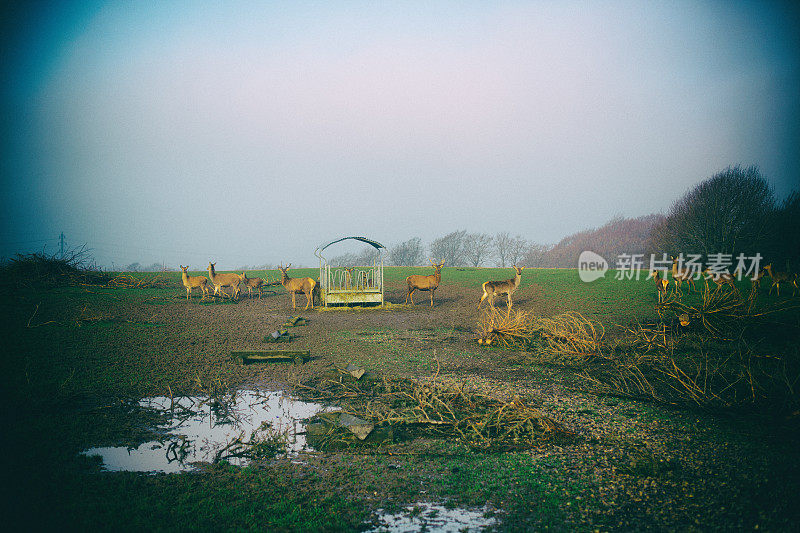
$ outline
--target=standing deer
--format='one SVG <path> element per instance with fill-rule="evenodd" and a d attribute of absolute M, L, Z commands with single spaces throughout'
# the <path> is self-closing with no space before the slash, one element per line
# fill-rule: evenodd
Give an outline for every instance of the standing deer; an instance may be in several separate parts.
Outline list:
<path fill-rule="evenodd" d="M 233 292 L 232 297 L 238 300 L 239 292 L 239 286 L 242 281 L 242 277 L 238 274 L 232 273 L 223 273 L 217 274 L 215 270 L 215 263 L 210 262 L 208 267 L 209 277 L 214 287 L 214 295 L 216 295 L 219 291 L 224 297 L 225 293 L 222 289 L 224 287 L 233 287 Z"/>
<path fill-rule="evenodd" d="M 766 274 L 766 270 L 762 269 L 750 278 L 751 280 L 752 289 L 760 289 L 760 284 L 761 280 Z"/>
<path fill-rule="evenodd" d="M 431 275 L 411 275 L 406 278 L 407 285 L 407 289 L 406 305 L 410 297 L 412 305 L 415 305 L 413 301 L 413 292 L 417 290 L 430 292 L 431 306 L 433 308 L 434 297 L 434 293 L 441 281 L 441 270 L 444 264 L 444 260 L 439 264 L 434 263 L 432 259 L 429 260 L 436 271 Z"/>
<path fill-rule="evenodd" d="M 264 279 L 258 277 L 256 278 L 248 278 L 244 271 L 241 276 L 242 282 L 248 290 L 248 297 L 252 297 L 252 292 L 254 289 L 257 290 L 259 299 L 261 298 L 263 285 L 266 283 Z"/>
<path fill-rule="evenodd" d="M 291 266 L 291 263 L 285 267 L 281 266 L 278 267 L 282 274 L 281 284 L 291 293 L 292 299 L 293 309 L 296 309 L 296 302 L 295 298 L 297 292 L 303 292 L 307 298 L 307 304 L 305 309 L 308 309 L 309 305 L 314 309 L 314 305 L 313 301 L 315 288 L 317 283 L 314 279 L 306 277 L 307 278 L 290 278 L 287 273 L 287 272 Z"/>
<path fill-rule="evenodd" d="M 648 275 L 647 279 L 652 278 L 654 279 L 657 291 L 658 291 L 658 303 L 662 303 L 666 297 L 669 282 L 667 279 L 661 278 L 659 271 L 654 270 Z"/>
<path fill-rule="evenodd" d="M 727 285 L 733 289 L 733 290 L 737 290 L 734 281 L 734 277 L 730 273 L 726 272 L 716 273 L 712 273 L 708 267 L 703 272 L 707 277 L 707 279 L 711 279 L 717 286 L 719 288 L 723 286 L 723 285 Z"/>
<path fill-rule="evenodd" d="M 202 294 L 201 299 L 205 298 L 209 291 L 207 285 L 209 280 L 204 276 L 189 276 L 187 271 L 189 266 L 181 266 L 179 265 L 182 271 L 182 281 L 187 291 L 187 299 L 190 299 L 190 294 L 195 287 L 201 289 Z"/>
<path fill-rule="evenodd" d="M 691 270 L 685 267 L 678 267 L 678 259 L 671 255 L 672 263 L 671 271 L 673 279 L 675 283 L 675 291 L 682 296 L 682 292 L 680 288 L 683 281 L 687 282 L 689 286 L 689 293 L 694 289 L 694 282 Z"/>
<path fill-rule="evenodd" d="M 791 274 L 787 272 L 773 271 L 771 263 L 764 267 L 764 269 L 773 281 L 768 294 L 771 294 L 773 288 L 777 288 L 777 294 L 779 297 L 780 285 L 782 283 L 787 283 L 793 286 L 793 297 L 796 293 L 798 288 L 797 278 L 797 274 Z"/>
<path fill-rule="evenodd" d="M 344 271 L 344 287 L 347 291 L 348 290 L 352 288 L 352 277 L 353 271 L 355 267 L 351 267 L 349 268 L 345 268 Z"/>
<path fill-rule="evenodd" d="M 483 294 L 479 302 L 478 307 L 480 309 L 482 303 L 488 296 L 491 307 L 494 307 L 494 299 L 496 295 L 507 294 L 507 306 L 510 310 L 513 304 L 511 296 L 517 289 L 521 281 L 521 274 L 525 267 L 519 267 L 512 265 L 516 272 L 514 278 L 502 281 L 490 281 L 484 282 L 482 286 L 483 290 Z"/>

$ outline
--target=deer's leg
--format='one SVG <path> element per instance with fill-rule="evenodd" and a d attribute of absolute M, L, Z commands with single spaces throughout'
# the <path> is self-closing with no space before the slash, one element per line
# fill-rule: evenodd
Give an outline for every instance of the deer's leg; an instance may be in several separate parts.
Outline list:
<path fill-rule="evenodd" d="M 435 292 L 432 288 L 430 292 L 431 298 L 431 307 L 433 307 L 434 299 L 434 292 Z"/>
<path fill-rule="evenodd" d="M 507 306 L 510 310 L 513 305 L 512 299 L 511 297 L 511 293 L 509 292 L 507 296 Z"/>
<path fill-rule="evenodd" d="M 413 298 L 413 293 L 416 289 L 415 288 L 411 288 L 408 293 L 406 300 L 406 305 L 408 302 L 409 297 L 410 297 L 412 305 L 414 305 Z"/>
<path fill-rule="evenodd" d="M 488 294 L 485 289 L 484 290 L 479 302 L 478 307 L 480 310 L 481 305 L 483 302 L 488 296 Z"/>

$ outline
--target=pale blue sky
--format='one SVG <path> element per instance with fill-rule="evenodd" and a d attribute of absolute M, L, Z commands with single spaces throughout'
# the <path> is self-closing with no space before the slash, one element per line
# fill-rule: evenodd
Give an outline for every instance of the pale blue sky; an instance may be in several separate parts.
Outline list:
<path fill-rule="evenodd" d="M 221 268 L 276 262 L 315 265 L 314 247 L 344 235 L 366 235 L 388 245 L 417 236 L 425 242 L 455 230 L 517 233 L 534 242 L 554 242 L 572 232 L 601 225 L 616 214 L 635 216 L 664 211 L 689 187 L 730 165 L 757 165 L 782 197 L 798 184 L 800 173 L 800 68 L 798 11 L 774 2 L 609 2 L 51 2 L 6 13 L 4 25 L 3 74 L 4 142 L 0 255 L 54 245 L 62 230 L 71 244 L 87 243 L 102 266 L 161 261 L 203 269 L 211 259 Z"/>

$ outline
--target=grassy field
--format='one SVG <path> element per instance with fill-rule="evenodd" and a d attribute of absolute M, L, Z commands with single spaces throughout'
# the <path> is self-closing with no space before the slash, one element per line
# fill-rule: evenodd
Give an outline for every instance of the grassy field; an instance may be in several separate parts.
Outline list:
<path fill-rule="evenodd" d="M 263 337 L 296 312 L 282 286 L 260 299 L 243 298 L 241 302 L 186 300 L 179 273 L 162 273 L 160 284 L 147 288 L 111 288 L 95 285 L 4 287 L 0 295 L 6 344 L 0 381 L 6 451 L 4 502 L 12 504 L 6 516 L 14 527 L 128 531 L 193 530 L 356 531 L 376 524 L 376 509 L 395 510 L 419 502 L 439 502 L 451 507 L 478 508 L 488 505 L 502 531 L 555 530 L 793 530 L 800 516 L 800 454 L 797 436 L 797 393 L 780 404 L 737 403 L 736 409 L 709 408 L 594 392 L 576 368 L 537 363 L 531 353 L 479 346 L 475 343 L 481 282 L 512 277 L 513 269 L 445 268 L 431 309 L 427 293 L 415 295 L 416 306 L 404 306 L 406 276 L 433 268 L 389 268 L 385 272 L 387 309 L 301 312 L 310 320 L 288 347 L 311 350 L 314 360 L 300 367 L 289 363 L 243 366 L 230 359 L 231 350 L 264 349 Z M 383 375 L 423 380 L 438 372 L 438 379 L 505 400 L 520 396 L 577 435 L 573 441 L 536 443 L 524 450 L 481 452 L 455 440 L 424 439 L 373 448 L 309 454 L 297 462 L 281 456 L 239 468 L 225 463 L 205 465 L 199 472 L 159 475 L 102 471 L 97 461 L 78 452 L 96 445 L 136 446 L 150 437 L 149 421 L 131 407 L 131 400 L 158 395 L 187 395 L 260 384 L 286 389 L 351 362 Z M 658 321 L 653 280 L 616 280 L 614 270 L 592 284 L 581 283 L 574 269 L 525 269 L 514 307 L 544 318 L 573 310 L 603 326 L 610 339 L 630 326 Z M 763 308 L 777 304 L 788 308 L 774 318 L 782 341 L 770 330 L 749 344 L 770 348 L 759 356 L 782 358 L 798 340 L 797 298 L 769 296 L 765 287 L 757 299 Z M 279 271 L 248 272 L 249 277 L 279 278 Z M 297 269 L 290 275 L 318 277 L 318 269 Z M 700 296 L 686 295 L 683 301 L 696 305 Z M 796 376 L 786 375 L 790 387 L 797 387 Z M 141 279 L 153 274 L 131 274 Z"/>

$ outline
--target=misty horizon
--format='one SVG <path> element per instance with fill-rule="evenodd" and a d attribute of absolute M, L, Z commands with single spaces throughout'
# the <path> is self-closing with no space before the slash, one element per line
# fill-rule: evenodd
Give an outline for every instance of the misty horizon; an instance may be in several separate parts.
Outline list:
<path fill-rule="evenodd" d="M 340 3 L 283 5 L 97 2 L 4 8 L 3 86 L 4 144 L 0 256 L 59 248 L 62 231 L 69 247 L 85 245 L 104 269 L 160 262 L 203 270 L 212 260 L 224 271 L 244 265 L 288 263 L 316 267 L 315 247 L 341 237 L 363 235 L 390 246 L 418 236 L 426 245 L 449 232 L 510 233 L 535 243 L 552 244 L 573 233 L 601 226 L 616 216 L 631 218 L 664 212 L 691 187 L 731 165 L 757 166 L 782 200 L 800 183 L 800 104 L 795 93 L 800 81 L 798 10 L 790 3 L 708 2 L 647 3 L 635 2 L 511 2 L 493 5 L 413 2 L 406 4 Z"/>

